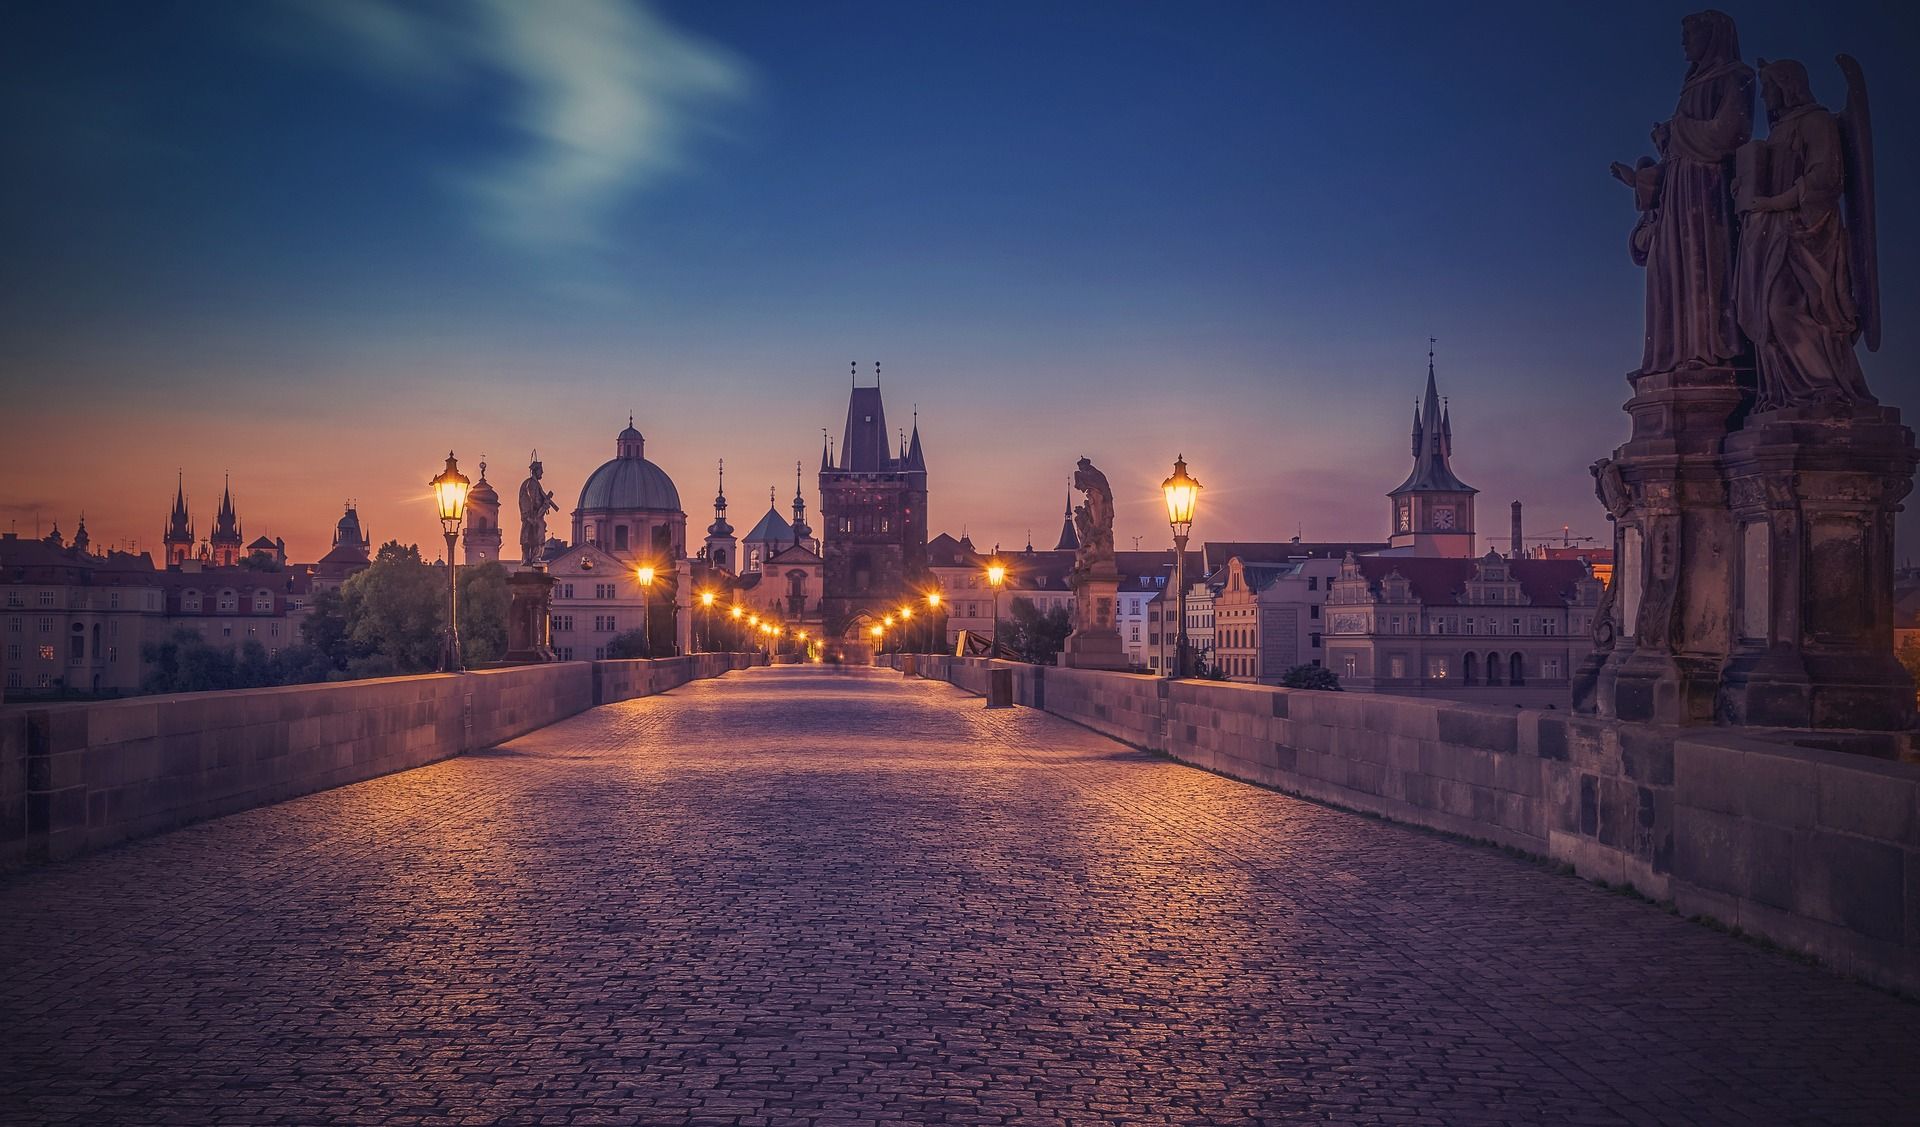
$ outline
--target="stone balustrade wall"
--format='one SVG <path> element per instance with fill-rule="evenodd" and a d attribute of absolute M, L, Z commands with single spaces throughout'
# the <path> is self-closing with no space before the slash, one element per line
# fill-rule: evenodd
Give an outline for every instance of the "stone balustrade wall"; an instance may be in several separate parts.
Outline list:
<path fill-rule="evenodd" d="M 1868 981 L 1920 996 L 1920 764 L 1905 741 L 1762 729 L 1682 729 L 1623 723 L 1553 711 L 1530 711 L 1388 695 L 1311 691 L 1000 663 L 1014 672 L 1016 700 L 1183 762 L 1308 798 L 1489 842 L 1568 864 L 1584 877 L 1621 886 L 1814 957 Z M 922 655 L 918 674 L 983 694 L 988 660 Z"/>
<path fill-rule="evenodd" d="M 752 654 L 706 654 L 648 661 L 568 662 L 442 674 L 81 703 L 0 707 L 0 867 L 78 856 L 129 839 L 409 768 L 499 743 L 601 704 L 647 695 L 752 664 Z"/>

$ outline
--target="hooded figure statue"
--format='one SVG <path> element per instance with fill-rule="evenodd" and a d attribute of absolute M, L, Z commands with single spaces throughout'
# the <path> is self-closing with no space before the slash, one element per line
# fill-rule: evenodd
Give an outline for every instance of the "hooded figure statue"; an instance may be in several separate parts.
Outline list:
<path fill-rule="evenodd" d="M 1673 117 L 1652 129 L 1657 160 L 1643 158 L 1635 168 L 1615 163 L 1613 174 L 1634 189 L 1641 216 L 1629 239 L 1632 261 L 1646 268 L 1645 341 L 1641 373 L 1728 365 L 1743 354 L 1743 344 L 1735 318 L 1732 297 L 1735 241 L 1734 218 L 1730 189 L 1732 156 L 1752 136 L 1753 70 L 1740 60 L 1737 32 L 1730 16 L 1710 9 L 1684 17 L 1682 43 L 1690 65 Z"/>

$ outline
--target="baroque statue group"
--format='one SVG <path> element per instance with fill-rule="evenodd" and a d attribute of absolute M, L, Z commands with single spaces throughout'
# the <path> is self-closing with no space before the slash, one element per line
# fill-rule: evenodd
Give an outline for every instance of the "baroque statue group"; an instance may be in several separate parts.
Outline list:
<path fill-rule="evenodd" d="M 1645 332 L 1640 367 L 1629 374 L 1632 438 L 1593 467 L 1597 495 L 1615 526 L 1616 573 L 1594 624 L 1594 654 L 1575 678 L 1576 710 L 1636 721 L 1901 730 L 1915 723 L 1913 684 L 1892 654 L 1893 525 L 1920 458 L 1898 412 L 1872 397 L 1856 349 L 1877 350 L 1880 334 L 1871 124 L 1863 68 L 1849 55 L 1836 59 L 1847 97 L 1837 114 L 1815 100 L 1807 67 L 1793 59 L 1743 60 L 1733 18 L 1711 9 L 1684 17 L 1680 41 L 1687 69 L 1672 116 L 1652 128 L 1653 154 L 1611 166 L 1638 209 L 1628 248 L 1645 273 Z M 1765 114 L 1765 135 L 1755 140 L 1756 97 Z"/>
<path fill-rule="evenodd" d="M 1633 260 L 1646 269 L 1646 334 L 1642 373 L 1739 364 L 1751 357 L 1760 409 L 1820 404 L 1872 403 L 1854 348 L 1863 334 L 1870 350 L 1879 347 L 1879 301 L 1874 236 L 1872 145 L 1864 76 L 1850 55 L 1837 58 L 1847 84 L 1846 108 L 1837 115 L 1815 101 L 1806 66 L 1795 60 L 1744 62 L 1732 18 L 1715 10 L 1685 17 L 1682 43 L 1689 67 L 1673 116 L 1652 129 L 1655 156 L 1613 166 L 1614 175 L 1632 188 L 1639 217 L 1629 240 Z M 1756 78 L 1769 129 L 1764 140 L 1753 140 Z"/>

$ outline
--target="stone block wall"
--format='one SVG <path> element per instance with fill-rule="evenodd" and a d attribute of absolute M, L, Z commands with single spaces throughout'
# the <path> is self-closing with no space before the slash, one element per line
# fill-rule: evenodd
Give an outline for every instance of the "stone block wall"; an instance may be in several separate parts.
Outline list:
<path fill-rule="evenodd" d="M 1582 877 L 1624 886 L 1818 958 L 1868 981 L 1920 996 L 1920 762 L 1795 744 L 1796 733 L 1665 728 L 1575 715 L 1376 694 L 1324 692 L 997 663 L 1015 668 L 1018 703 L 1031 705 L 1037 691 L 1045 710 L 1135 746 L 1289 793 L 1489 842 L 1570 864 Z M 921 658 L 920 674 L 982 692 L 986 659 Z"/>
<path fill-rule="evenodd" d="M 652 659 L 605 660 L 593 662 L 592 704 L 600 705 L 662 693 L 693 680 L 716 677 L 733 670 L 766 663 L 763 656 L 757 663 L 754 654 L 703 653 L 672 658 Z"/>
<path fill-rule="evenodd" d="M 606 692 L 608 701 L 646 695 L 751 664 L 751 655 L 718 654 L 645 661 L 551 663 L 477 671 L 227 692 L 196 693 L 88 703 L 17 706 L 0 709 L 0 866 L 67 858 L 186 824 L 421 765 L 507 740 L 588 709 Z"/>
<path fill-rule="evenodd" d="M 0 871 L 25 859 L 29 855 L 27 807 L 28 775 L 26 716 L 0 710 Z"/>
<path fill-rule="evenodd" d="M 1675 790 L 1673 900 L 1681 912 L 1712 917 L 1812 956 L 1860 977 L 1920 995 L 1920 769 L 1916 765 L 1791 743 L 1781 735 L 1760 738 L 1717 731 L 1681 737 L 1674 743 Z"/>

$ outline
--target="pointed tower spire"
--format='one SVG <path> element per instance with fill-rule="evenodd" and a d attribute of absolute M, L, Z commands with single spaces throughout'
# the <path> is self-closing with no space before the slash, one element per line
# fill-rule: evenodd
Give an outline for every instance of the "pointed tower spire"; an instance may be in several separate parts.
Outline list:
<path fill-rule="evenodd" d="M 1071 481 L 1069 481 L 1062 530 L 1059 540 L 1055 547 L 1055 551 L 1077 550 L 1079 545 L 1077 534 L 1073 522 L 1073 490 Z"/>
<path fill-rule="evenodd" d="M 793 514 L 792 527 L 794 544 L 803 545 L 812 532 L 805 522 L 805 504 L 802 490 L 803 480 L 802 462 L 796 461 L 796 490 L 793 500 Z"/>
<path fill-rule="evenodd" d="M 822 432 L 823 438 L 821 472 L 829 472 L 833 469 L 831 455 L 831 441 L 827 429 L 823 427 Z"/>
<path fill-rule="evenodd" d="M 1438 393 L 1434 356 L 1435 338 L 1429 338 L 1427 377 L 1413 432 L 1413 467 L 1407 479 L 1388 495 L 1393 499 L 1391 543 L 1397 547 L 1412 547 L 1416 554 L 1470 555 L 1474 538 L 1473 495 L 1478 491 L 1461 481 L 1450 467 L 1451 443 L 1450 407 Z"/>
<path fill-rule="evenodd" d="M 727 503 L 724 491 L 724 458 L 718 462 L 718 487 L 714 503 L 715 517 L 708 530 L 710 540 L 729 538 L 734 531 L 726 519 Z"/>
<path fill-rule="evenodd" d="M 905 469 L 910 472 L 925 472 L 926 468 L 923 451 L 917 425 L 917 402 L 913 410 L 913 424 L 912 433 L 905 458 Z"/>

